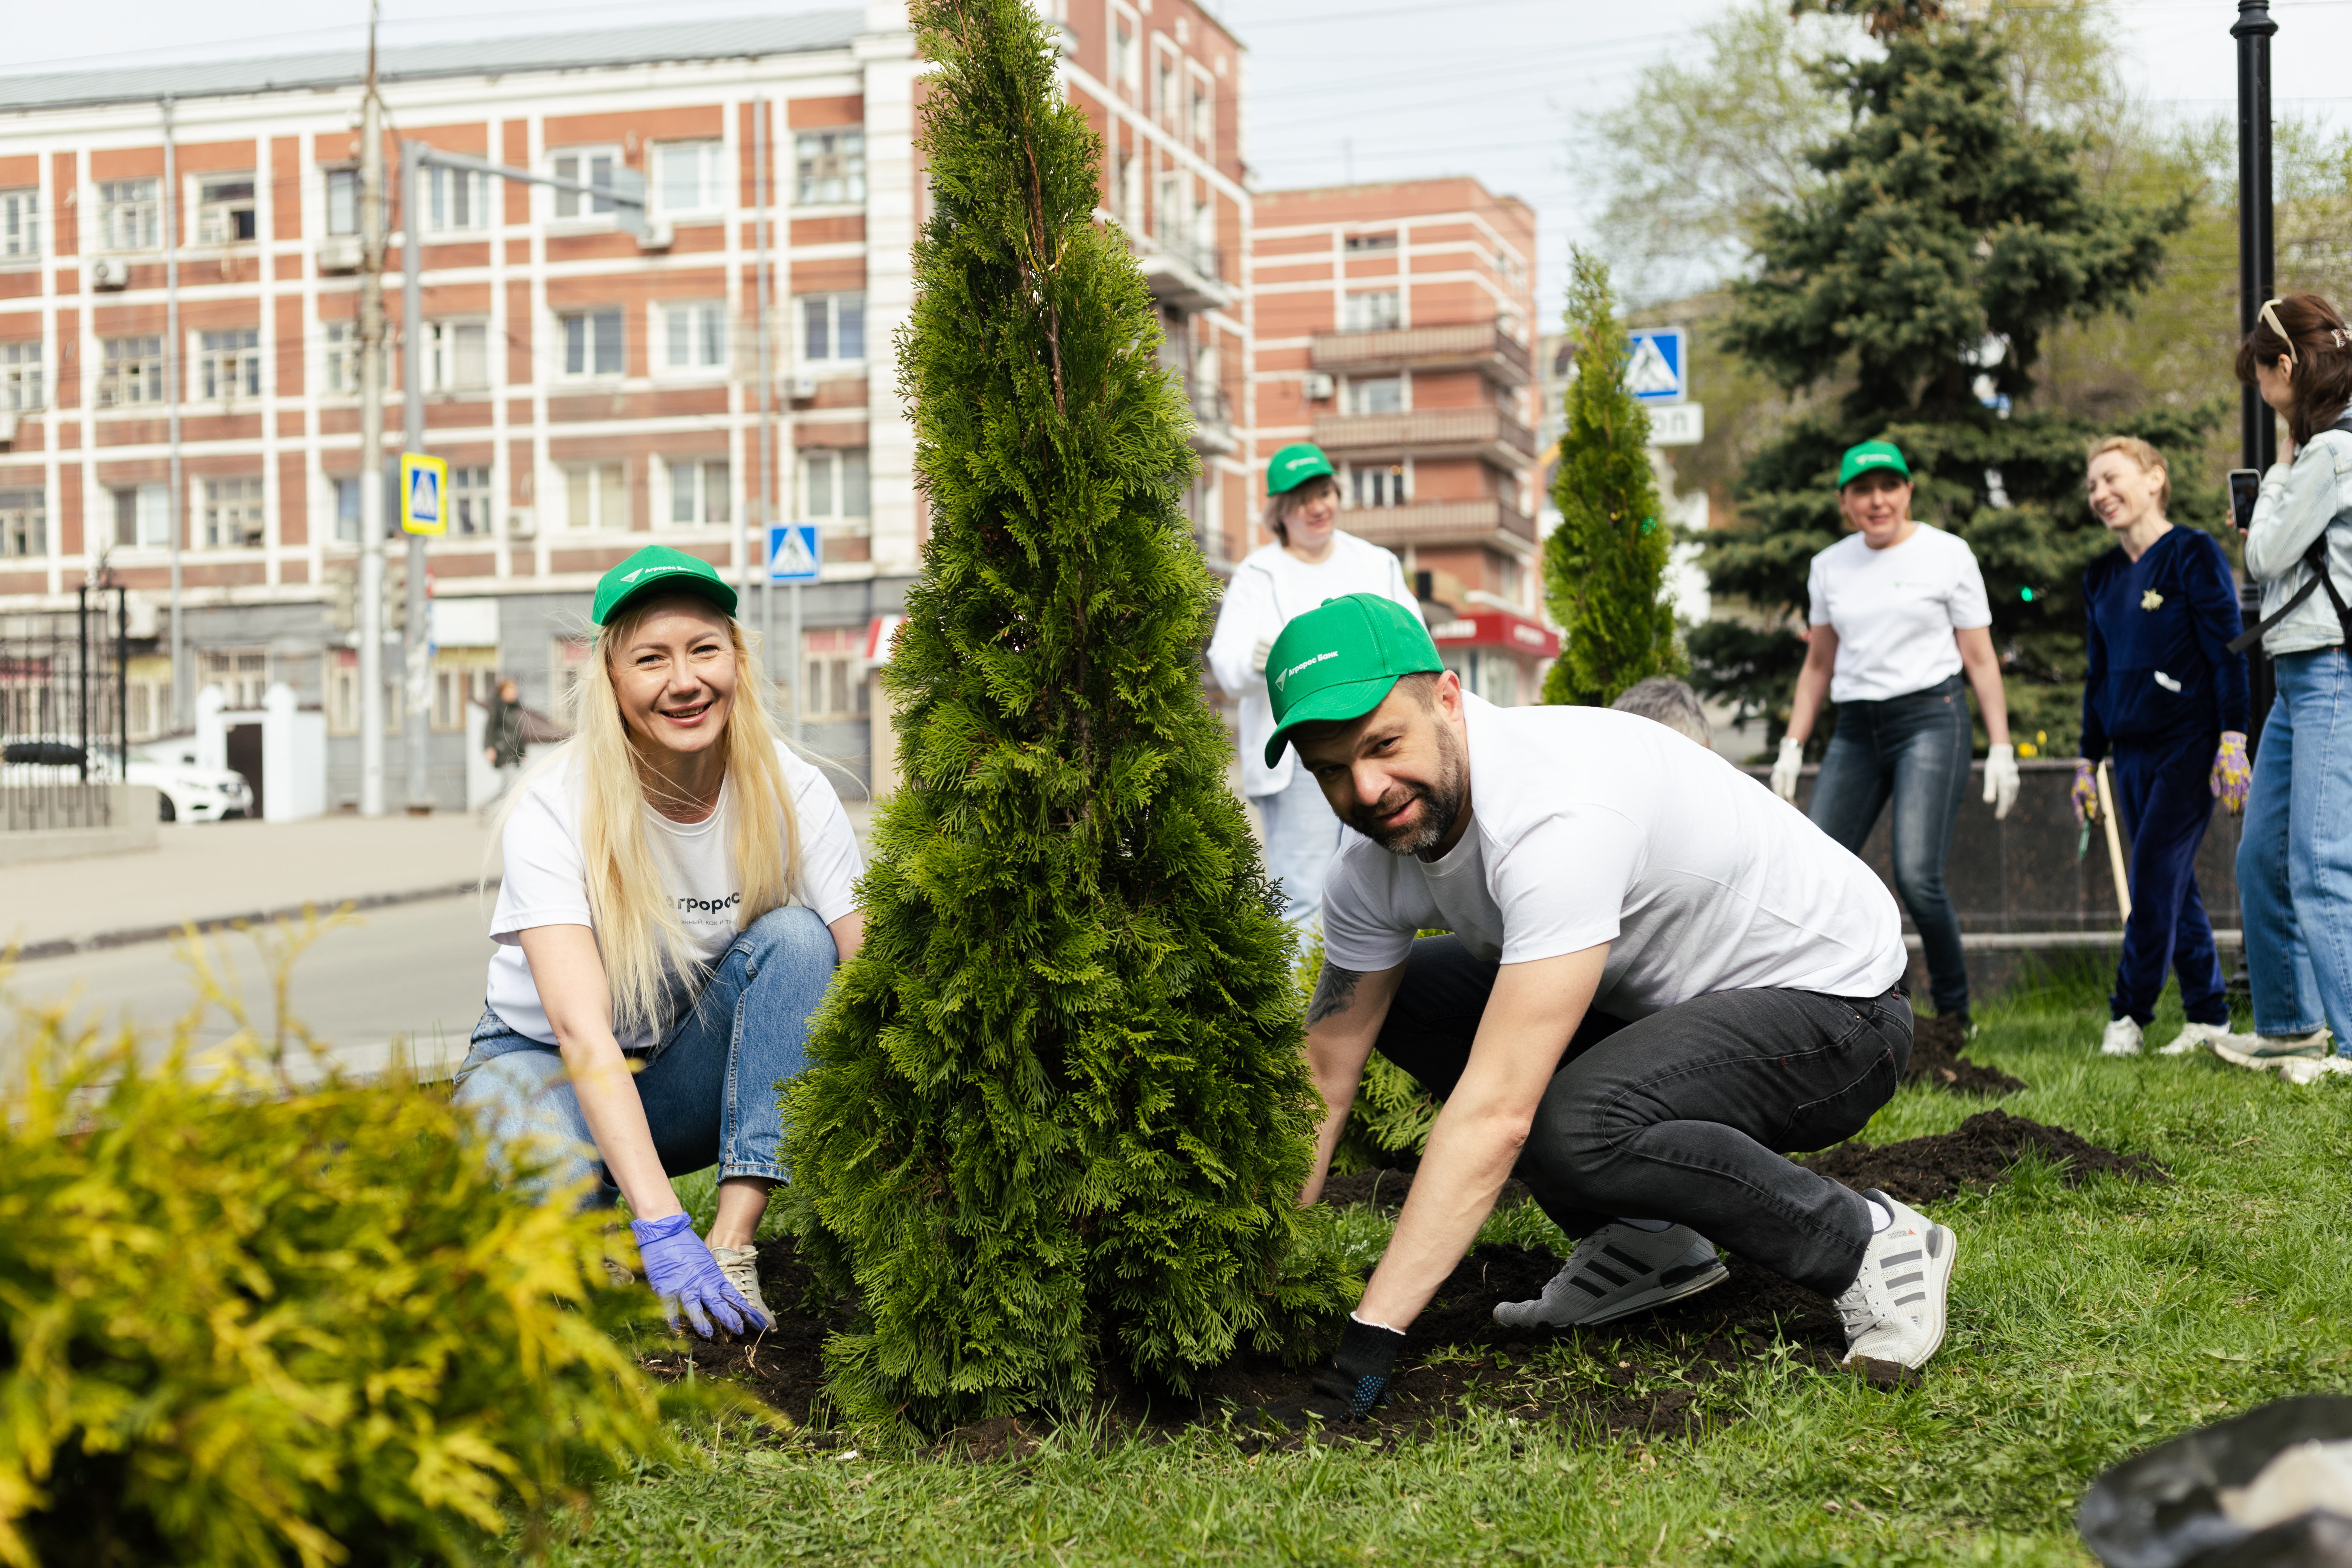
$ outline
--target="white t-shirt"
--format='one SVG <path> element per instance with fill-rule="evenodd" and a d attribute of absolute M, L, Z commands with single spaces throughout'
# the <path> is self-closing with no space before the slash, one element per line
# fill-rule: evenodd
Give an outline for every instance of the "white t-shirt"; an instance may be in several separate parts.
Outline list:
<path fill-rule="evenodd" d="M 592 926 L 579 823 L 584 786 L 575 762 L 567 760 L 526 786 L 505 826 L 502 842 L 504 875 L 488 933 L 499 945 L 488 966 L 488 1004 L 515 1032 L 545 1044 L 557 1044 L 520 943 L 520 931 L 550 925 Z M 696 954 L 705 964 L 716 960 L 737 937 L 741 891 L 728 852 L 734 791 L 729 780 L 711 816 L 698 824 L 678 824 L 646 808 L 655 854 Z M 797 879 L 787 903 L 812 908 L 828 924 L 856 909 L 855 884 L 864 867 L 854 832 L 835 791 L 819 770 L 780 743 L 779 759 L 797 811 L 800 858 Z M 644 1049 L 657 1042 L 659 1030 L 649 1029 L 620 1041 L 625 1049 Z"/>
<path fill-rule="evenodd" d="M 1812 557 L 1809 583 L 1810 623 L 1832 626 L 1839 641 L 1830 695 L 1833 701 L 1884 700 L 1936 686 L 1963 668 L 1953 631 L 1990 626 L 1991 618 L 1981 574 L 1971 549 L 1958 536 L 1923 523 L 1902 543 L 1875 551 L 1856 532 Z"/>
<path fill-rule="evenodd" d="M 1325 886 L 1326 956 L 1334 964 L 1365 973 L 1402 963 L 1419 929 L 1449 928 L 1475 955 L 1508 963 L 1538 961 L 1612 943 L 1594 1009 L 1631 1020 L 1707 993 L 1779 987 L 1862 998 L 1885 994 L 1906 968 L 1899 913 L 1892 894 L 1868 868 L 1758 780 L 1654 721 L 1611 710 L 1554 706 L 1501 709 L 1465 696 L 1472 822 L 1454 848 L 1432 864 L 1350 835 Z"/>
<path fill-rule="evenodd" d="M 1212 674 L 1222 689 L 1239 698 L 1244 794 L 1255 798 L 1281 792 L 1291 783 L 1294 752 L 1287 747 L 1276 765 L 1267 768 L 1263 752 L 1275 727 L 1264 675 L 1250 667 L 1256 640 L 1275 638 L 1290 620 L 1332 598 L 1360 592 L 1382 595 L 1421 616 L 1420 606 L 1395 553 L 1340 531 L 1334 531 L 1332 551 L 1321 563 L 1308 563 L 1291 555 L 1277 542 L 1253 551 L 1238 566 L 1223 597 L 1208 653 Z"/>

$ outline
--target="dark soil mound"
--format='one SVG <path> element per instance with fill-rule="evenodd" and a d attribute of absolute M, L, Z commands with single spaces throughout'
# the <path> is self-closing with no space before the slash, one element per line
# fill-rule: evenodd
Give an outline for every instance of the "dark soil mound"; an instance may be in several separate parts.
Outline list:
<path fill-rule="evenodd" d="M 1920 1018 L 1915 1022 L 1912 1051 L 1906 1075 L 1906 1082 L 1921 1081 L 1954 1092 L 1998 1097 L 2026 1089 L 2025 1082 L 2000 1070 L 1967 1060 L 1963 1054 L 1965 1037 L 1957 1017 Z"/>
<path fill-rule="evenodd" d="M 1948 1199 L 1965 1186 L 1985 1187 L 2004 1179 L 2011 1166 L 2031 1151 L 2061 1165 L 2065 1184 L 2077 1187 L 2094 1173 L 2104 1172 L 2139 1181 L 2162 1181 L 2168 1175 L 2161 1164 L 2147 1156 L 2121 1154 L 2091 1143 L 2073 1132 L 1993 1110 L 1972 1115 L 1953 1132 L 1875 1146 L 1849 1142 L 1798 1162 L 1860 1191 L 1876 1187 L 1910 1205 Z"/>
<path fill-rule="evenodd" d="M 831 1302 L 824 1311 L 811 1312 L 806 1303 L 816 1295 L 814 1274 L 798 1258 L 792 1237 L 758 1241 L 761 1294 L 778 1320 L 774 1328 L 758 1335 L 706 1342 L 688 1331 L 684 1352 L 668 1347 L 642 1360 L 646 1370 L 664 1378 L 684 1377 L 690 1361 L 698 1377 L 722 1377 L 737 1383 L 802 1426 L 826 1425 L 829 1417 L 820 1352 L 827 1334 L 850 1328 L 853 1320 L 846 1302 Z"/>

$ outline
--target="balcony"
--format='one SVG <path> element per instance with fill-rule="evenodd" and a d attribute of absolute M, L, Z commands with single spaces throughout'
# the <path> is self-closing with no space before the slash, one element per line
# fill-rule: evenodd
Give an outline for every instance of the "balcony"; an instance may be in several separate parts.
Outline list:
<path fill-rule="evenodd" d="M 1387 414 L 1320 416 L 1314 420 L 1312 439 L 1328 453 L 1426 458 L 1475 458 L 1511 472 L 1532 465 L 1536 450 L 1532 431 L 1496 408 L 1476 406 Z"/>
<path fill-rule="evenodd" d="M 1514 389 L 1528 384 L 1533 377 L 1530 352 L 1491 321 L 1316 334 L 1310 342 L 1310 367 L 1320 372 L 1360 375 L 1408 370 L 1423 371 L 1475 370 L 1500 388 Z"/>
<path fill-rule="evenodd" d="M 1194 427 L 1189 439 L 1195 449 L 1205 455 L 1228 456 L 1238 450 L 1240 443 L 1233 426 L 1230 399 L 1221 387 L 1197 384 L 1189 390 L 1188 399 L 1194 416 Z"/>
<path fill-rule="evenodd" d="M 1221 255 L 1216 247 L 1197 246 L 1179 239 L 1131 234 L 1128 235 L 1153 298 L 1171 307 L 1188 313 L 1229 308 L 1236 298 L 1236 289 L 1222 279 Z"/>
<path fill-rule="evenodd" d="M 1416 502 L 1392 507 L 1356 507 L 1342 511 L 1339 526 L 1360 539 L 1390 549 L 1478 542 L 1498 533 L 1511 534 L 1531 545 L 1537 541 L 1534 521 L 1508 507 L 1499 497 Z"/>

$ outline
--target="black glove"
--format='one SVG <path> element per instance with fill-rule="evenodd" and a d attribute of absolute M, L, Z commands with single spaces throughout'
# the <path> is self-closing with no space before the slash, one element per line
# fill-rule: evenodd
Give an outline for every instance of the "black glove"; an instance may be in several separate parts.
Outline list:
<path fill-rule="evenodd" d="M 1351 1315 L 1331 1364 L 1315 1373 L 1311 1381 L 1318 1393 L 1347 1404 L 1349 1420 L 1359 1419 L 1384 1402 L 1391 1373 L 1407 1336 L 1389 1328 L 1362 1321 Z"/>

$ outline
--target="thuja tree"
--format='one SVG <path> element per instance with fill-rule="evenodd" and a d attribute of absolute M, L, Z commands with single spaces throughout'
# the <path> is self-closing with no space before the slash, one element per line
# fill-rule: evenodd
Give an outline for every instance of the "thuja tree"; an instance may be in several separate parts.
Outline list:
<path fill-rule="evenodd" d="M 1546 677 L 1543 701 L 1604 705 L 1641 679 L 1684 670 L 1671 606 L 1662 594 L 1673 532 L 1663 510 L 1648 453 L 1649 416 L 1623 384 L 1628 351 L 1626 331 L 1617 316 L 1607 267 L 1580 247 L 1574 253 L 1566 325 L 1576 353 L 1575 373 L 1565 394 L 1565 418 L 1552 493 L 1562 520 L 1545 541 L 1544 567 L 1548 606 L 1563 631 L 1562 650 Z"/>
<path fill-rule="evenodd" d="M 924 0 L 912 14 L 930 73 L 924 111 L 930 210 L 915 247 L 916 307 L 897 347 L 931 531 L 885 680 L 899 713 L 901 790 L 877 813 L 864 948 L 840 973 L 787 1101 L 793 1226 L 822 1280 L 861 1300 L 864 1326 L 827 1348 L 834 1392 L 852 1414 L 929 1430 L 1026 1407 L 1077 1405 L 1111 1367 L 1176 1388 L 1244 1345 L 1303 1352 L 1350 1300 L 1341 1269 L 1295 1206 L 1320 1106 L 1303 1066 L 1294 949 L 1226 773 L 1230 747 L 1196 673 L 1214 592 L 1179 506 L 1192 469 L 1186 408 L 1156 359 L 1160 336 L 1144 282 L 1118 233 L 1097 226 L 1099 142 L 1056 81 L 1055 41 L 1022 0 Z"/>
<path fill-rule="evenodd" d="M 1720 619 L 1695 631 L 1689 641 L 1703 688 L 1781 723 L 1804 646 L 1786 621 L 1802 622 L 1810 557 L 1843 535 L 1833 483 L 1839 453 L 1854 441 L 1884 436 L 1905 449 L 1917 482 L 1913 515 L 1955 531 L 1972 546 L 1986 580 L 2017 738 L 2064 755 L 2075 745 L 2083 666 L 2081 570 L 2111 543 L 2083 501 L 2082 469 L 2089 439 L 2112 429 L 2146 437 L 2183 466 L 2196 454 L 2210 413 L 2159 409 L 2101 426 L 2033 408 L 2034 368 L 2051 330 L 2126 306 L 2155 280 L 2165 237 L 2185 222 L 2185 205 L 2103 197 L 2084 177 L 2081 142 L 2032 122 L 2014 105 L 1997 39 L 1986 30 L 1915 18 L 1897 5 L 1869 8 L 1885 46 L 1883 58 L 1826 61 L 1818 78 L 1847 108 L 1849 125 L 1811 155 L 1820 186 L 1760 220 L 1757 277 L 1737 286 L 1723 341 L 1788 389 L 1843 384 L 1834 411 L 1793 422 L 1748 462 L 1736 487 L 1740 525 L 1710 532 L 1702 559 L 1714 593 L 1746 599 L 1766 626 Z"/>

